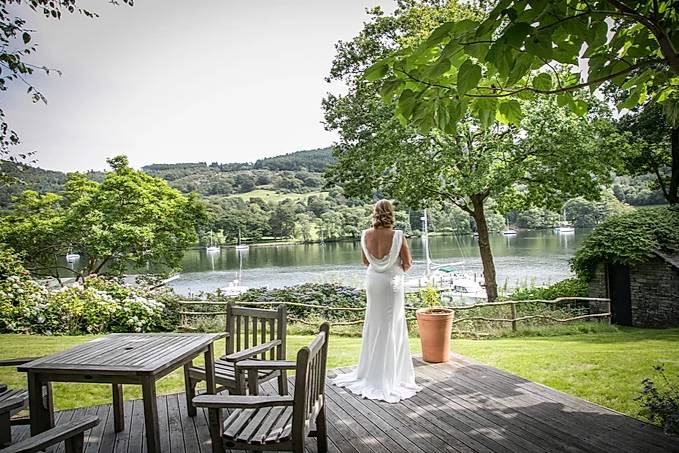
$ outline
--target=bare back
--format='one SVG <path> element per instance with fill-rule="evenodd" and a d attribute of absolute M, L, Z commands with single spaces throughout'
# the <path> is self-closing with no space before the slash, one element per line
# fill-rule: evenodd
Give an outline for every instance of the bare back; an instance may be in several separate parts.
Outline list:
<path fill-rule="evenodd" d="M 395 232 L 392 228 L 371 228 L 366 231 L 364 237 L 365 243 L 365 247 L 370 255 L 376 259 L 382 259 L 389 254 L 393 243 Z M 405 240 L 404 240 L 399 251 L 399 256 L 401 260 L 403 270 L 406 271 L 412 266 L 412 260 L 409 249 Z M 365 265 L 370 264 L 364 254 L 362 258 Z"/>

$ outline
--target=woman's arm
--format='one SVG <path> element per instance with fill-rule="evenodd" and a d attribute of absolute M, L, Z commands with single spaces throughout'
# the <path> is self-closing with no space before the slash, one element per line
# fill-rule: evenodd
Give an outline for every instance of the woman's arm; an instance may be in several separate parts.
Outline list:
<path fill-rule="evenodd" d="M 403 270 L 406 272 L 412 267 L 413 262 L 411 254 L 405 238 L 402 243 L 401 249 L 399 255 L 400 256 Z"/>
<path fill-rule="evenodd" d="M 369 262 L 362 248 L 361 247 L 361 251 L 362 261 L 364 266 L 369 266 L 370 263 Z"/>

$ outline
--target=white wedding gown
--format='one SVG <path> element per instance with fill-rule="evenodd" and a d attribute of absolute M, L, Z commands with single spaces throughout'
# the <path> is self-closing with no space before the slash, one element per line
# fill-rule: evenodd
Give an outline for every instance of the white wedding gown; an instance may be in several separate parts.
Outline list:
<path fill-rule="evenodd" d="M 361 244 L 364 253 L 370 263 L 366 275 L 366 284 L 367 306 L 362 337 L 362 346 L 358 366 L 355 371 L 337 377 L 331 382 L 365 398 L 394 403 L 412 396 L 422 388 L 415 384 L 415 375 L 410 353 L 404 305 L 404 273 L 402 269 L 399 254 L 403 239 L 403 231 L 395 230 L 392 240 L 390 252 L 381 259 L 374 258 L 367 249 L 365 238 L 366 231 L 362 231 Z"/>

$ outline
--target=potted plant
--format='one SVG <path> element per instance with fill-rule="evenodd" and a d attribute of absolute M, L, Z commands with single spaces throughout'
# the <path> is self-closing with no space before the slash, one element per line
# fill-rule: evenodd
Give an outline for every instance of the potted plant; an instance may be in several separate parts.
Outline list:
<path fill-rule="evenodd" d="M 420 297 L 426 307 L 416 310 L 416 315 L 421 342 L 423 359 L 427 362 L 436 363 L 446 362 L 449 360 L 450 346 L 450 341 L 454 311 L 441 305 L 441 300 L 439 292 L 432 287 L 428 287 L 420 292 Z"/>

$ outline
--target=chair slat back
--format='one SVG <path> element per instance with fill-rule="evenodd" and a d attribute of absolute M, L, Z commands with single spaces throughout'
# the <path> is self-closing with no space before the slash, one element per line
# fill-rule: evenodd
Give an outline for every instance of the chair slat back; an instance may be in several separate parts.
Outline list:
<path fill-rule="evenodd" d="M 230 334 L 226 341 L 226 355 L 277 339 L 281 340 L 281 344 L 268 352 L 269 360 L 285 360 L 287 312 L 284 305 L 279 305 L 276 310 L 242 307 L 229 302 L 226 312 L 226 332 Z M 267 359 L 267 353 L 262 353 L 260 357 L 263 361 Z"/>
<path fill-rule="evenodd" d="M 325 403 L 325 382 L 329 328 L 329 323 L 325 322 L 321 326 L 317 335 L 308 347 L 302 348 L 298 353 L 297 357 L 294 394 L 293 433 L 293 439 L 297 436 L 305 437 L 308 432 L 311 423 Z"/>

